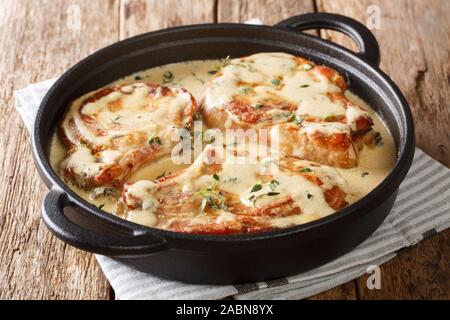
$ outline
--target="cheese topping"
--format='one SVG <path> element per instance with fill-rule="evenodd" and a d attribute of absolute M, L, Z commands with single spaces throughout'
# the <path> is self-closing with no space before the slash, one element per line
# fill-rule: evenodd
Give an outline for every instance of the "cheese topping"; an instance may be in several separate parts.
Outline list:
<path fill-rule="evenodd" d="M 334 212 L 324 197 L 324 192 L 338 186 L 348 195 L 344 198 L 350 203 L 359 200 L 381 182 L 391 169 L 396 160 L 396 148 L 391 136 L 373 110 L 357 97 L 346 91 L 347 103 L 333 99 L 330 94 L 343 92 L 340 87 L 317 68 L 283 53 L 264 53 L 241 59 L 214 61 L 195 61 L 178 63 L 142 71 L 119 80 L 113 85 L 121 86 L 121 90 L 109 93 L 91 103 L 87 103 L 80 109 L 83 101 L 91 96 L 88 94 L 73 102 L 68 114 L 74 120 L 63 123 L 70 141 L 78 141 L 79 133 L 89 142 L 106 148 L 94 154 L 86 147 L 80 146 L 66 158 L 67 151 L 56 134 L 50 150 L 50 163 L 57 173 L 63 167 L 70 167 L 73 172 L 80 175 L 95 175 L 119 162 L 125 151 L 140 138 L 147 140 L 156 133 L 163 133 L 168 121 L 173 121 L 175 113 L 144 102 L 148 90 L 143 83 L 163 84 L 176 88 L 185 88 L 197 99 L 203 98 L 203 107 L 217 110 L 224 107 L 237 96 L 247 98 L 255 108 L 260 101 L 286 101 L 292 104 L 297 118 L 305 118 L 300 125 L 290 122 L 288 126 L 297 127 L 309 135 L 318 132 L 329 135 L 356 130 L 356 120 L 369 115 L 374 121 L 374 129 L 381 133 L 383 143 L 375 148 L 365 148 L 359 152 L 358 166 L 350 169 L 334 168 L 303 160 L 295 160 L 295 166 L 303 168 L 322 182 L 321 187 L 305 178 L 305 174 L 284 169 L 276 165 L 277 161 L 261 161 L 257 164 L 236 164 L 231 161 L 225 162 L 218 173 L 219 181 L 211 174 L 203 172 L 204 165 L 199 159 L 178 177 L 170 180 L 178 182 L 177 190 L 184 194 L 193 194 L 212 185 L 226 193 L 236 194 L 239 202 L 246 208 L 261 208 L 290 195 L 303 213 L 286 216 L 274 216 L 269 220 L 273 227 L 282 228 L 309 222 Z M 124 195 L 130 208 L 125 212 L 117 209 L 118 194 L 106 193 L 99 189 L 87 190 L 69 183 L 70 187 L 83 198 L 109 212 L 114 212 L 121 217 L 140 224 L 162 228 L 185 218 L 189 221 L 188 225 L 198 225 L 207 227 L 210 223 L 229 226 L 239 222 L 241 217 L 224 208 L 215 209 L 214 215 L 199 212 L 202 198 L 198 195 L 194 197 L 196 211 L 176 213 L 165 221 L 161 220 L 161 204 L 156 192 L 158 183 L 148 181 L 181 169 L 184 165 L 174 164 L 168 156 L 152 161 L 134 173 L 127 181 L 134 182 Z M 189 97 L 181 94 L 175 98 L 164 98 L 160 94 L 156 100 L 178 110 Z M 337 116 L 345 117 L 345 121 L 330 121 L 323 125 L 310 120 L 306 116 L 319 117 Z M 282 123 L 292 112 L 275 108 L 267 111 Z M 106 135 L 100 135 L 82 120 L 93 116 Z M 273 175 L 279 184 L 271 184 L 269 179 L 260 179 L 265 175 Z M 226 119 L 229 128 L 236 119 L 235 115 Z M 142 137 L 131 132 L 137 128 L 146 134 Z M 256 184 L 261 184 L 261 189 L 251 192 Z M 245 88 L 250 87 L 245 81 L 253 84 L 253 91 Z M 236 76 L 241 79 L 241 84 L 232 79 Z M 117 109 L 119 100 L 122 108 Z M 254 195 L 255 201 L 249 200 Z"/>
<path fill-rule="evenodd" d="M 331 101 L 326 94 L 342 92 L 340 88 L 324 76 L 312 68 L 307 61 L 284 53 L 259 53 L 244 58 L 234 59 L 221 69 L 219 75 L 212 79 L 203 96 L 203 105 L 206 110 L 223 107 L 237 99 L 244 99 L 251 105 L 257 108 L 259 104 L 269 102 L 290 104 L 298 106 L 297 114 L 324 117 L 331 115 L 345 115 L 345 107 L 340 103 Z M 234 114 L 229 114 L 235 121 L 239 121 Z"/>
<path fill-rule="evenodd" d="M 93 187 L 101 185 L 111 185 L 118 186 L 134 171 L 142 165 L 162 155 L 169 153 L 178 140 L 174 139 L 178 131 L 190 126 L 196 107 L 195 99 L 184 89 L 165 87 L 142 83 L 137 83 L 130 85 L 122 85 L 104 88 L 87 94 L 72 103 L 61 125 L 63 135 L 72 152 L 71 156 L 63 163 L 65 175 L 83 187 Z"/>
<path fill-rule="evenodd" d="M 178 176 L 168 182 L 167 187 L 164 187 L 164 182 L 159 185 L 149 181 L 138 181 L 126 189 L 125 198 L 127 205 L 134 207 L 140 202 L 143 208 L 147 202 L 158 203 L 157 195 L 162 193 L 161 189 L 167 188 L 179 190 L 191 196 L 203 192 L 216 196 L 222 191 L 231 194 L 237 194 L 242 204 L 250 209 L 261 209 L 278 200 L 289 198 L 293 199 L 293 206 L 300 208 L 300 215 L 312 215 L 316 217 L 324 217 L 335 211 L 325 199 L 324 192 L 336 186 L 345 188 L 345 181 L 335 169 L 306 161 L 288 161 L 296 170 L 288 170 L 282 167 L 277 170 L 267 171 L 263 161 L 255 163 L 249 163 L 237 164 L 234 155 L 234 148 L 208 145 L 203 152 L 191 166 Z M 224 208 L 218 208 L 215 218 L 210 215 L 204 215 L 200 213 L 202 209 L 194 206 L 192 216 L 196 219 L 190 224 L 206 224 L 211 222 L 220 223 L 233 221 L 237 218 L 226 207 L 227 203 L 225 199 Z M 225 161 L 221 165 L 221 170 L 212 175 L 205 172 L 204 154 L 209 154 L 212 150 L 223 155 Z M 317 177 L 323 182 L 320 186 L 299 173 L 299 169 L 305 166 L 309 169 L 309 174 Z M 260 181 L 270 176 L 270 180 L 264 182 Z M 172 218 L 169 223 L 174 223 L 177 218 Z M 250 155 L 245 161 L 250 162 Z M 267 222 L 272 220 L 267 217 Z M 154 204 L 152 208 L 158 207 Z M 134 214 L 135 209 L 131 210 Z"/>
<path fill-rule="evenodd" d="M 319 123 L 315 122 L 309 122 L 305 121 L 301 124 L 301 128 L 305 128 L 304 129 L 307 134 L 313 134 L 314 132 L 318 132 L 323 133 L 328 135 L 338 133 L 344 133 L 350 135 L 351 131 L 348 125 L 337 122 L 323 122 Z"/>
<path fill-rule="evenodd" d="M 332 102 L 327 96 L 323 95 L 313 95 L 309 96 L 306 96 L 300 103 L 296 112 L 296 116 L 301 116 L 308 115 L 314 117 L 324 117 L 344 115 L 346 114 L 346 109 L 339 103 Z"/>
<path fill-rule="evenodd" d="M 72 142 L 78 142 L 78 135 L 82 136 L 85 141 L 94 145 L 104 147 L 113 145 L 113 139 L 122 139 L 135 136 L 137 132 L 142 132 L 148 138 L 157 135 L 161 130 L 174 124 L 182 128 L 185 124 L 180 120 L 187 105 L 192 103 L 190 94 L 184 90 L 173 89 L 173 93 L 167 96 L 162 93 L 162 87 L 154 88 L 142 83 L 138 83 L 131 85 L 125 86 L 101 97 L 93 102 L 83 103 L 93 96 L 90 92 L 73 102 L 62 124 L 65 133 Z M 127 143 L 120 147 L 130 149 L 132 139 L 128 139 Z M 76 131 L 72 130 L 72 123 L 76 126 Z M 84 116 L 89 117 L 87 121 Z"/>

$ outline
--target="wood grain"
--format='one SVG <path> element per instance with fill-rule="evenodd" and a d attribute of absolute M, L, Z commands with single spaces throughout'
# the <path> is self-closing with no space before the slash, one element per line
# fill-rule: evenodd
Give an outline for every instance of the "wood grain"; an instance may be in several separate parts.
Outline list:
<path fill-rule="evenodd" d="M 411 106 L 415 120 L 416 128 L 417 145 L 434 158 L 450 167 L 450 92 L 449 88 L 450 70 L 449 54 L 450 40 L 450 4 L 447 0 L 417 1 L 399 0 L 395 1 L 383 0 L 368 0 L 360 1 L 336 0 L 332 1 L 320 0 L 316 3 L 319 11 L 335 12 L 347 15 L 365 23 L 370 14 L 369 5 L 379 6 L 381 19 L 380 29 L 373 29 L 381 48 L 381 67 L 398 85 L 405 95 Z M 450 230 L 447 230 L 411 248 L 402 251 L 398 257 L 381 266 L 383 290 L 367 290 L 366 285 L 366 277 L 357 280 L 358 295 L 362 299 L 392 299 L 433 298 L 450 299 Z M 336 32 L 324 32 L 325 37 L 352 48 L 355 46 Z"/>
<path fill-rule="evenodd" d="M 209 0 L 182 1 L 174 0 L 167 0 L 163 1 L 157 0 L 122 0 L 120 7 L 120 38 L 122 39 L 142 33 L 170 27 L 188 24 L 209 23 L 214 22 L 215 12 L 215 0 Z"/>
<path fill-rule="evenodd" d="M 0 299 L 108 299 L 110 290 L 109 286 L 93 256 L 70 247 L 51 235 L 40 219 L 40 208 L 46 189 L 38 175 L 32 159 L 30 137 L 21 119 L 14 109 L 13 90 L 22 88 L 34 82 L 58 76 L 73 64 L 90 53 L 118 39 L 118 1 L 91 1 L 87 0 L 53 1 L 28 1 L 2 0 L 0 8 L 0 27 L 8 32 L 0 32 L 0 42 L 3 48 L 0 52 L 0 75 L 2 82 L 0 89 L 0 103 L 4 111 L 0 121 L 0 181 L 0 283 Z"/>
<path fill-rule="evenodd" d="M 302 1 L 294 0 L 243 0 L 239 1 L 229 0 L 218 0 L 217 11 L 218 22 L 244 22 L 253 18 L 258 18 L 266 24 L 269 25 L 273 25 L 291 16 L 314 11 L 314 2 L 311 0 Z"/>
<path fill-rule="evenodd" d="M 367 8 L 371 5 L 375 5 L 380 8 L 381 18 L 381 28 L 372 30 L 380 44 L 382 61 L 381 67 L 398 85 L 405 95 L 413 111 L 416 126 L 417 146 L 445 165 L 450 166 L 450 90 L 448 90 L 450 78 L 450 19 L 450 2 L 446 0 L 418 1 L 402 0 L 395 1 L 383 0 L 344 0 L 334 1 L 318 0 L 318 11 L 335 12 L 350 16 L 365 24 L 368 18 Z M 349 41 L 343 41 L 343 37 L 334 33 L 326 32 L 327 38 L 342 44 L 349 45 Z"/>

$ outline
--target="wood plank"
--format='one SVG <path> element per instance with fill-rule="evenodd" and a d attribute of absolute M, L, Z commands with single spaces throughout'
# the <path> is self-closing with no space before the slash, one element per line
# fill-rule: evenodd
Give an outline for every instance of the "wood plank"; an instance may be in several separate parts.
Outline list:
<path fill-rule="evenodd" d="M 271 25 L 275 24 L 280 21 L 295 15 L 310 12 L 314 12 L 314 1 L 278 0 L 259 0 L 255 1 L 251 0 L 238 1 L 226 0 L 219 0 L 217 5 L 218 15 L 218 22 L 242 22 L 254 18 L 258 18 L 266 24 Z M 312 297 L 310 299 L 357 299 L 356 295 L 355 282 L 353 281 L 343 285 Z"/>
<path fill-rule="evenodd" d="M 448 75 L 450 68 L 449 58 L 450 34 L 450 3 L 445 0 L 422 1 L 356 0 L 337 0 L 333 1 L 317 0 L 318 11 L 336 12 L 350 16 L 364 23 L 368 17 L 367 12 L 368 5 L 376 5 L 380 8 L 381 18 L 381 28 L 373 30 L 380 44 L 382 56 L 382 69 L 393 78 L 405 95 L 411 106 L 415 119 L 416 127 L 417 145 L 430 155 L 444 164 L 450 167 L 450 110 L 448 103 L 450 96 Z M 381 267 L 383 290 L 367 290 L 365 276 L 358 280 L 358 293 L 362 299 L 385 298 L 389 299 L 422 298 L 450 298 L 450 260 L 449 245 L 450 229 L 402 252 L 399 256 Z M 332 40 L 349 46 L 349 42 L 336 33 L 326 32 L 326 36 Z"/>
<path fill-rule="evenodd" d="M 289 17 L 300 14 L 314 11 L 314 4 L 313 0 L 308 1 L 288 0 L 243 0 L 239 1 L 229 0 L 218 0 L 217 11 L 218 22 L 244 22 L 253 18 L 258 18 L 266 24 L 269 25 L 273 25 Z"/>
<path fill-rule="evenodd" d="M 449 87 L 448 75 L 450 68 L 449 56 L 450 36 L 450 22 L 448 18 L 450 14 L 450 2 L 444 0 L 422 1 L 415 1 L 401 0 L 397 1 L 381 0 L 374 1 L 370 0 L 359 1 L 355 0 L 344 0 L 334 1 L 318 0 L 318 11 L 335 12 L 350 16 L 366 24 L 368 16 L 366 12 L 369 5 L 376 5 L 380 8 L 381 18 L 381 30 L 373 29 L 374 33 L 380 43 L 381 51 L 381 67 L 396 82 L 407 98 L 414 113 L 416 127 L 417 145 L 423 150 L 445 165 L 450 166 L 450 110 L 448 103 L 450 96 L 450 91 L 444 89 Z M 337 42 L 349 46 L 349 41 L 343 41 L 343 37 L 334 33 L 327 32 L 327 37 Z"/>
<path fill-rule="evenodd" d="M 215 18 L 215 0 L 209 0 L 184 1 L 172 0 L 167 0 L 163 1 L 155 0 L 122 0 L 120 7 L 120 38 L 123 39 L 142 33 L 170 27 L 189 24 L 208 23 L 214 22 Z"/>
<path fill-rule="evenodd" d="M 0 103 L 4 111 L 0 121 L 0 164 L 2 168 L 0 172 L 0 218 L 0 299 L 109 299 L 110 288 L 93 256 L 70 247 L 52 236 L 40 219 L 40 209 L 43 198 L 47 190 L 38 175 L 32 159 L 30 137 L 21 119 L 14 109 L 13 90 L 22 88 L 34 82 L 58 76 L 73 64 L 90 53 L 118 39 L 118 12 L 119 4 L 117 0 L 101 1 L 77 0 L 45 1 L 27 1 L 3 0 L 0 4 L 0 24 L 5 32 L 0 33 L 0 42 L 2 46 L 0 53 L 0 76 L 2 83 L 0 90 Z"/>

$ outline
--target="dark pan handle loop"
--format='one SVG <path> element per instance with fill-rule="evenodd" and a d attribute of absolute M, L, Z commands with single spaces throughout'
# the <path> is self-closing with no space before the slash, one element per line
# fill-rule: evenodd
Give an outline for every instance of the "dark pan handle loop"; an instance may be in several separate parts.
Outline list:
<path fill-rule="evenodd" d="M 355 54 L 373 65 L 378 67 L 380 63 L 380 51 L 378 43 L 372 32 L 365 26 L 359 22 L 346 16 L 329 13 L 309 13 L 292 17 L 282 21 L 275 25 L 275 27 L 285 28 L 303 31 L 313 29 L 329 29 L 341 32 L 352 38 L 357 44 L 361 52 Z"/>
<path fill-rule="evenodd" d="M 114 256 L 131 256 L 149 254 L 161 251 L 167 249 L 167 244 L 164 239 L 160 239 L 148 233 L 140 235 L 124 234 L 120 234 L 117 232 L 109 234 L 101 234 L 91 230 L 82 227 L 75 223 L 66 216 L 63 208 L 70 204 L 66 194 L 61 191 L 55 189 L 51 189 L 44 199 L 42 210 L 42 217 L 49 230 L 59 238 L 80 249 L 103 255 Z"/>

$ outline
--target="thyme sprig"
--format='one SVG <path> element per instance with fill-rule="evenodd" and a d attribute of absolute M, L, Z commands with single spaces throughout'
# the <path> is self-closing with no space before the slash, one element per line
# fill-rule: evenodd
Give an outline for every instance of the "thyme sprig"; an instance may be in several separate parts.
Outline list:
<path fill-rule="evenodd" d="M 202 197 L 202 201 L 200 207 L 200 212 L 203 212 L 206 208 L 208 206 L 212 209 L 218 209 L 227 210 L 228 208 L 226 204 L 225 203 L 225 198 L 222 192 L 220 191 L 215 190 L 212 186 L 205 188 L 198 191 L 194 194 L 201 196 Z"/>
<path fill-rule="evenodd" d="M 213 68 L 215 70 L 212 70 L 208 73 L 213 74 L 214 74 L 218 71 L 230 64 L 230 60 L 231 62 L 230 56 L 228 56 L 224 59 L 220 59 L 221 65 L 214 65 Z M 216 72 L 213 72 L 214 71 Z"/>
<path fill-rule="evenodd" d="M 166 84 L 172 82 L 174 80 L 174 76 L 172 72 L 171 71 L 167 71 L 165 72 L 164 72 L 162 76 L 163 78 L 163 84 Z"/>

